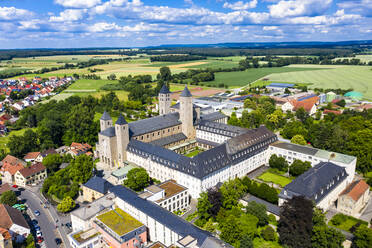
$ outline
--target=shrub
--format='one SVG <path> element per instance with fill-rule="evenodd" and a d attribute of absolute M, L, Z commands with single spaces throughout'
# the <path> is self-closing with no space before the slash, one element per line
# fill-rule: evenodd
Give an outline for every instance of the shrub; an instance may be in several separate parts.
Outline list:
<path fill-rule="evenodd" d="M 269 241 L 275 241 L 276 239 L 276 234 L 274 229 L 270 226 L 266 227 L 266 228 L 262 230 L 261 235 L 264 240 Z"/>

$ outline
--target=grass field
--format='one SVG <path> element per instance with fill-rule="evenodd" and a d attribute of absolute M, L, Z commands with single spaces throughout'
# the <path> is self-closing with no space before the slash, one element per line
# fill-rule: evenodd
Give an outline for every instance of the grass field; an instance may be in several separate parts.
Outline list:
<path fill-rule="evenodd" d="M 7 144 L 8 142 L 10 137 L 14 135 L 20 136 L 24 134 L 26 130 L 30 129 L 28 128 L 24 128 L 26 129 L 15 130 L 17 131 L 11 131 L 9 135 L 2 137 L 0 137 L 0 149 L 4 149 L 7 152 L 9 152 L 9 147 L 8 149 Z M 35 131 L 35 128 L 31 129 Z"/>
<path fill-rule="evenodd" d="M 193 157 L 197 155 L 202 152 L 204 151 L 200 149 L 196 150 L 194 150 L 184 155 L 188 157 Z"/>
<path fill-rule="evenodd" d="M 364 221 L 363 221 L 347 215 L 341 214 L 337 214 L 332 217 L 328 224 L 330 225 L 346 231 L 350 232 L 350 229 L 355 225 L 358 223 L 366 225 L 368 223 Z M 336 225 L 332 222 L 336 219 L 338 219 L 340 223 Z"/>
<path fill-rule="evenodd" d="M 281 186 L 282 187 L 286 186 L 287 184 L 291 183 L 292 180 L 286 177 L 269 172 L 266 172 L 264 173 L 257 178 L 259 179 L 266 182 L 270 182 Z"/>
<path fill-rule="evenodd" d="M 210 82 L 206 82 L 206 84 L 211 85 L 217 85 L 222 83 L 231 87 L 238 87 L 245 86 L 259 79 L 271 74 L 276 73 L 292 72 L 303 71 L 320 70 L 321 69 L 307 68 L 285 67 L 275 67 L 271 68 L 255 68 L 249 69 L 245 71 L 229 72 L 221 72 L 215 73 L 215 80 Z"/>
<path fill-rule="evenodd" d="M 341 88 L 345 89 L 352 88 L 356 91 L 363 93 L 364 98 L 367 99 L 372 100 L 372 67 L 362 66 L 341 66 L 336 68 L 330 69 L 319 70 L 309 71 L 300 71 L 280 73 L 271 74 L 265 77 L 270 78 L 268 80 L 282 82 L 303 83 L 307 83 L 311 84 L 309 88 Z"/>
<path fill-rule="evenodd" d="M 97 91 L 98 90 L 103 86 L 110 83 L 113 84 L 113 83 L 117 83 L 117 81 L 109 80 L 96 80 L 84 79 L 80 79 L 75 82 L 76 83 L 71 84 L 65 92 L 76 92 L 89 90 L 93 91 Z"/>

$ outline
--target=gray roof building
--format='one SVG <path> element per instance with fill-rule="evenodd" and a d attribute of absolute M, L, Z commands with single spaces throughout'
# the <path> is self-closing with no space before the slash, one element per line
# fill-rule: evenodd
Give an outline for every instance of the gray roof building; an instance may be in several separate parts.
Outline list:
<path fill-rule="evenodd" d="M 163 138 L 158 139 L 151 142 L 149 143 L 159 146 L 164 146 L 177 142 L 182 141 L 187 139 L 187 137 L 182 133 L 178 133 L 173 135 L 167 136 Z"/>
<path fill-rule="evenodd" d="M 262 126 L 256 129 L 250 130 L 246 133 L 235 137 L 225 143 L 203 152 L 191 158 L 182 155 L 175 152 L 156 145 L 135 140 L 130 140 L 128 147 L 128 151 L 136 154 L 146 159 L 150 158 L 152 160 L 165 166 L 182 172 L 197 178 L 201 179 L 216 171 L 226 167 L 234 165 L 253 156 L 267 148 L 269 144 L 277 141 L 277 136 L 265 127 Z"/>
<path fill-rule="evenodd" d="M 190 236 L 197 240 L 198 247 L 202 245 L 209 237 L 212 238 L 214 237 L 209 232 L 199 229 L 199 228 L 166 210 L 154 203 L 140 197 L 133 191 L 121 185 L 117 185 L 110 189 L 110 192 L 114 193 L 118 197 L 155 220 L 168 228 L 179 235 L 183 237 Z M 214 244 L 220 243 L 221 245 L 213 246 L 214 248 L 222 247 L 222 241 L 215 241 Z M 210 246 L 203 246 L 206 247 L 212 247 Z"/>
<path fill-rule="evenodd" d="M 104 111 L 104 112 L 101 118 L 99 119 L 102 120 L 111 120 L 111 116 L 109 115 L 107 111 Z"/>
<path fill-rule="evenodd" d="M 170 94 L 171 93 L 166 85 L 167 84 L 163 84 L 163 85 L 159 92 L 161 94 Z"/>
<path fill-rule="evenodd" d="M 115 124 L 119 125 L 123 125 L 127 124 L 127 122 L 122 114 L 120 112 L 120 114 Z"/>
<path fill-rule="evenodd" d="M 229 137 L 235 137 L 249 131 L 249 129 L 239 127 L 211 121 L 207 121 L 203 120 L 199 122 L 197 129 L 206 131 L 208 132 L 217 134 Z"/>
<path fill-rule="evenodd" d="M 292 181 L 290 184 L 286 185 L 279 195 L 280 198 L 285 199 L 290 199 L 294 196 L 298 196 L 302 195 L 309 199 L 314 201 L 315 203 L 319 203 L 323 198 L 346 179 L 348 175 L 344 167 L 342 167 L 330 162 L 320 162 L 320 163 L 311 168 L 307 171 Z"/>
<path fill-rule="evenodd" d="M 182 97 L 192 97 L 192 95 L 188 88 L 187 87 L 186 85 L 185 87 L 181 94 L 179 95 Z"/>
<path fill-rule="evenodd" d="M 91 178 L 83 185 L 86 187 L 103 194 L 106 194 L 108 191 L 113 185 L 104 179 L 100 177 L 95 176 Z"/>

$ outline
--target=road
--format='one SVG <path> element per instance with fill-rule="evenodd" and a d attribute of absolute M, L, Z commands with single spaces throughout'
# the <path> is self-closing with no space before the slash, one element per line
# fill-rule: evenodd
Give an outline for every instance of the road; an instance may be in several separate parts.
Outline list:
<path fill-rule="evenodd" d="M 49 205 L 50 206 L 48 209 L 44 208 L 44 204 L 39 204 L 45 202 L 45 200 L 40 194 L 38 188 L 31 188 L 27 187 L 22 191 L 20 191 L 19 199 L 25 199 L 27 204 L 30 209 L 32 213 L 31 219 L 35 218 L 39 223 L 46 247 L 57 247 L 55 240 L 56 237 L 62 238 L 63 243 L 63 247 L 70 247 L 67 237 L 65 227 L 61 227 L 61 223 L 65 223 L 69 221 L 69 217 L 62 217 L 58 216 L 53 206 Z M 40 211 L 40 215 L 36 217 L 34 214 L 35 209 Z M 58 227 L 56 230 L 56 224 Z M 58 222 L 56 223 L 56 219 Z"/>

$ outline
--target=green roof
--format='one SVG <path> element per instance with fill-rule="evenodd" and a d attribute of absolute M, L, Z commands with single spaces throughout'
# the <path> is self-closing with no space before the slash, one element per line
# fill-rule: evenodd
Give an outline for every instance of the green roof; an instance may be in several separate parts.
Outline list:
<path fill-rule="evenodd" d="M 356 159 L 356 157 L 343 154 L 332 152 L 327 151 L 323 150 L 318 150 L 315 155 L 317 157 L 328 159 L 331 161 L 339 162 L 347 164 L 351 163 L 352 161 Z"/>
<path fill-rule="evenodd" d="M 347 97 L 359 99 L 362 99 L 363 98 L 363 94 L 359 92 L 353 91 L 352 91 L 345 93 L 344 96 Z"/>
<path fill-rule="evenodd" d="M 110 229 L 120 236 L 122 236 L 127 233 L 132 231 L 144 225 L 142 223 L 138 221 L 130 215 L 119 208 L 116 208 L 116 209 L 97 216 L 97 219 L 107 226 Z"/>
<path fill-rule="evenodd" d="M 112 172 L 112 175 L 116 177 L 120 177 L 118 178 L 125 176 L 131 169 L 135 168 L 137 168 L 131 165 L 127 165 L 125 166 L 120 168 Z"/>

